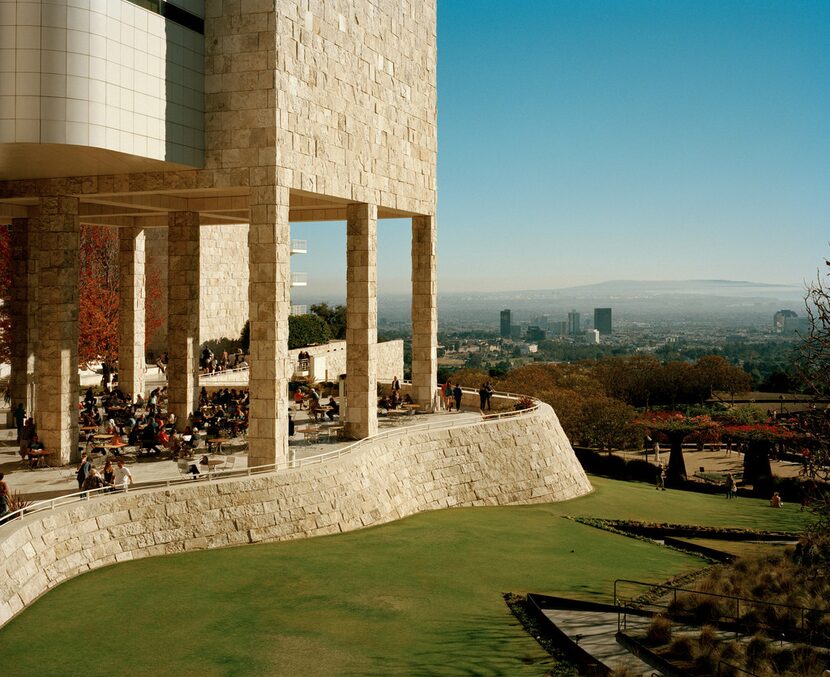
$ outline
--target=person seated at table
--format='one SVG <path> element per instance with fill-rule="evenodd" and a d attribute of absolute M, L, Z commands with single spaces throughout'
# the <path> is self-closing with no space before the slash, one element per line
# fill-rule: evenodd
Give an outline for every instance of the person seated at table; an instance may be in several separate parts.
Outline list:
<path fill-rule="evenodd" d="M 384 396 L 380 397 L 377 404 L 378 409 L 385 409 L 388 414 L 389 409 L 393 408 L 390 402 L 388 397 L 384 395 Z"/>
<path fill-rule="evenodd" d="M 141 393 L 137 393 L 136 396 L 135 401 L 132 406 L 133 413 L 135 414 L 138 409 L 143 409 L 145 404 L 143 397 Z"/>
<path fill-rule="evenodd" d="M 409 405 L 414 404 L 414 403 L 410 394 L 406 393 L 404 396 L 403 400 L 403 404 L 405 404 Z"/>
<path fill-rule="evenodd" d="M 320 404 L 319 399 L 308 398 L 308 410 L 315 420 L 324 413 Z"/>
<path fill-rule="evenodd" d="M 156 440 L 156 432 L 152 425 L 147 425 L 141 433 L 141 448 L 149 451 L 153 451 L 156 453 L 160 453 Z"/>
<path fill-rule="evenodd" d="M 85 393 L 84 400 L 84 404 L 88 406 L 94 406 L 95 402 L 95 396 L 91 387 L 89 387 Z"/>
<path fill-rule="evenodd" d="M 328 403 L 328 409 L 326 413 L 330 421 L 333 421 L 335 416 L 339 415 L 339 406 L 334 397 L 335 396 L 330 396 Z"/>
<path fill-rule="evenodd" d="M 304 402 L 304 395 L 302 389 L 298 387 L 294 394 L 294 402 L 298 409 L 302 410 Z"/>
<path fill-rule="evenodd" d="M 138 445 L 140 437 L 141 429 L 139 423 L 135 423 L 129 431 L 127 441 L 128 445 L 133 446 Z"/>
<path fill-rule="evenodd" d="M 401 403 L 400 395 L 399 395 L 398 391 L 393 391 L 389 399 L 390 404 L 392 409 L 397 409 Z"/>
<path fill-rule="evenodd" d="M 44 447 L 43 443 L 39 439 L 37 434 L 34 434 L 31 442 L 29 445 L 29 451 L 42 451 Z M 37 465 L 40 457 L 37 455 L 29 455 L 29 460 L 30 466 L 33 470 Z"/>
<path fill-rule="evenodd" d="M 116 426 L 115 422 L 112 418 L 107 421 L 106 427 L 106 431 L 105 429 L 106 434 L 115 435 L 119 433 L 118 427 Z"/>

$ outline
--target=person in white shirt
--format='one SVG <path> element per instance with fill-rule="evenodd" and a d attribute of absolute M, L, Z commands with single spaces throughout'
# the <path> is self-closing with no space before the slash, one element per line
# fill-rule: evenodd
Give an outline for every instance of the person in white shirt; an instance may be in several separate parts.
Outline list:
<path fill-rule="evenodd" d="M 114 486 L 117 488 L 122 488 L 126 490 L 128 486 L 133 484 L 133 478 L 131 472 L 124 464 L 124 460 L 119 458 L 117 462 L 117 468 L 114 475 Z"/>

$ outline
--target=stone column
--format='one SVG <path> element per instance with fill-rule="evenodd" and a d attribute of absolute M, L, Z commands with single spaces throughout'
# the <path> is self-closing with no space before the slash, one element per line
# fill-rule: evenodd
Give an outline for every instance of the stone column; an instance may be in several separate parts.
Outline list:
<path fill-rule="evenodd" d="M 188 416 L 197 408 L 199 378 L 200 308 L 199 301 L 200 241 L 199 212 L 170 212 L 168 216 L 168 345 L 169 361 L 167 369 L 168 397 L 168 410 L 176 415 L 177 427 L 183 429 L 187 424 Z"/>
<path fill-rule="evenodd" d="M 73 197 L 45 197 L 39 199 L 39 215 L 31 221 L 37 232 L 38 252 L 37 256 L 38 304 L 36 316 L 38 335 L 36 347 L 36 377 L 37 385 L 36 422 L 38 434 L 46 449 L 50 451 L 49 462 L 53 465 L 64 465 L 77 459 L 79 383 L 78 362 L 79 240 L 78 199 Z"/>
<path fill-rule="evenodd" d="M 377 416 L 376 353 L 377 329 L 377 205 L 361 204 L 349 204 L 347 211 L 347 367 L 347 394 L 346 433 L 357 440 L 377 433 Z"/>
<path fill-rule="evenodd" d="M 418 216 L 412 218 L 412 242 L 411 246 L 412 266 L 412 396 L 415 401 L 427 407 L 432 406 L 437 380 L 437 272 L 436 255 L 437 241 L 435 216 Z"/>
<path fill-rule="evenodd" d="M 118 362 L 119 387 L 122 391 L 130 394 L 133 401 L 139 392 L 144 396 L 145 348 L 145 231 L 138 227 L 123 227 L 118 229 L 119 243 L 120 304 L 119 309 L 119 347 Z"/>
<path fill-rule="evenodd" d="M 288 354 L 288 318 L 290 310 L 290 256 L 289 189 L 276 185 L 273 166 L 252 170 L 252 185 L 250 195 L 249 258 L 250 371 L 249 376 L 250 403 L 248 440 L 249 444 L 248 467 L 288 463 L 288 383 L 292 371 Z"/>
<path fill-rule="evenodd" d="M 12 428 L 14 424 L 13 413 L 18 404 L 22 403 L 28 416 L 33 415 L 34 345 L 33 341 L 35 298 L 36 281 L 29 278 L 35 274 L 34 251 L 32 244 L 34 237 L 30 235 L 30 219 L 26 218 L 12 219 L 10 234 L 11 256 L 11 282 L 9 290 L 8 307 L 10 323 L 10 368 L 9 391 L 11 399 L 7 425 Z"/>

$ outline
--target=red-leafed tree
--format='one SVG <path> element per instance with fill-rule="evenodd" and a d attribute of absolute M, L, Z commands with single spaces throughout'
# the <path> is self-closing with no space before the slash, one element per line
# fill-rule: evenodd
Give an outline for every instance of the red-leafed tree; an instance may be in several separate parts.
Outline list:
<path fill-rule="evenodd" d="M 754 485 L 760 481 L 769 479 L 772 475 L 769 458 L 774 445 L 791 441 L 797 436 L 791 431 L 776 424 L 746 424 L 742 425 L 730 425 L 723 428 L 723 436 L 731 440 L 745 443 L 743 481 L 748 484 Z"/>
<path fill-rule="evenodd" d="M 10 316 L 8 311 L 9 293 L 11 282 L 11 244 L 10 229 L 4 225 L 0 225 L 0 352 L 0 363 L 9 361 L 10 355 L 10 343 L 11 339 L 10 332 Z"/>
<path fill-rule="evenodd" d="M 154 268 L 146 267 L 145 289 L 145 346 L 150 345 L 153 336 L 162 326 L 165 320 L 162 310 L 161 302 L 162 300 L 162 289 L 160 272 Z"/>
<path fill-rule="evenodd" d="M 80 233 L 79 316 L 79 361 L 83 366 L 99 360 L 114 361 L 117 357 L 118 349 L 119 293 L 118 237 L 116 229 L 100 226 L 82 225 Z"/>
<path fill-rule="evenodd" d="M 670 456 L 667 471 L 667 481 L 675 484 L 685 481 L 687 477 L 684 457 L 682 451 L 682 444 L 685 438 L 694 433 L 701 434 L 718 426 L 708 415 L 690 417 L 678 411 L 670 412 L 647 411 L 635 422 L 649 431 L 665 436 L 668 440 L 670 445 Z"/>

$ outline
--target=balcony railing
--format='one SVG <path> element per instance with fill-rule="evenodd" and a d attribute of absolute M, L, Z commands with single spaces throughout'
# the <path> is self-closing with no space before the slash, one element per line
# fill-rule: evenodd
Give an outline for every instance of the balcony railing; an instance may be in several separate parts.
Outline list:
<path fill-rule="evenodd" d="M 292 305 L 290 309 L 290 315 L 303 315 L 308 314 L 308 305 Z"/>
<path fill-rule="evenodd" d="M 307 253 L 307 240 L 291 240 L 290 249 L 290 254 L 303 254 Z"/>
<path fill-rule="evenodd" d="M 302 287 L 307 286 L 307 273 L 303 272 L 292 272 L 291 277 L 291 287 Z"/>

